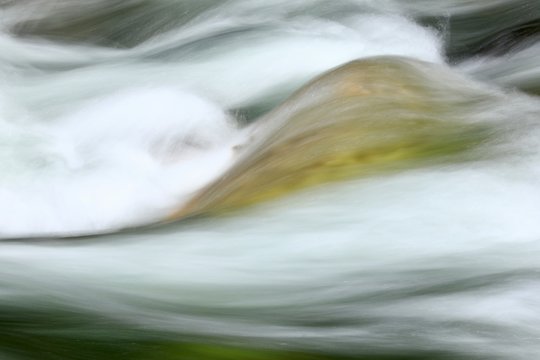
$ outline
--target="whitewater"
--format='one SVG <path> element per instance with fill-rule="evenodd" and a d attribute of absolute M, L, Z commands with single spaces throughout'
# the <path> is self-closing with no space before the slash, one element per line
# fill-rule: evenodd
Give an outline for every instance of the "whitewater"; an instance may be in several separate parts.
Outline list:
<path fill-rule="evenodd" d="M 0 1 L 0 315 L 0 358 L 11 359 L 532 359 L 540 355 L 540 49 L 540 4 L 536 1 L 498 1 L 240 0 L 12 1 Z M 465 128 L 456 134 L 466 143 L 447 158 L 449 145 L 436 142 L 421 154 L 429 159 L 410 165 L 406 162 L 330 181 L 323 181 L 245 206 L 216 195 L 229 186 L 236 199 L 268 189 L 254 169 L 264 167 L 263 151 L 283 157 L 282 177 L 302 176 L 295 159 L 303 162 L 302 147 L 279 139 L 307 129 L 305 125 L 279 132 L 297 112 L 316 121 L 334 120 L 353 106 L 334 99 L 322 102 L 329 90 L 317 86 L 354 60 L 376 67 L 396 63 L 397 73 L 365 76 L 381 82 L 365 88 L 338 87 L 346 96 L 367 96 L 361 119 L 400 119 L 407 114 L 395 104 Z M 191 216 L 177 215 L 199 198 L 207 201 Z M 323 137 L 309 149 L 330 149 L 335 144 Z M 376 128 L 374 143 L 389 140 Z M 345 143 L 350 135 L 338 134 L 335 143 Z M 328 116 L 321 110 L 336 105 L 337 111 Z M 392 149 L 382 162 L 396 157 Z"/>

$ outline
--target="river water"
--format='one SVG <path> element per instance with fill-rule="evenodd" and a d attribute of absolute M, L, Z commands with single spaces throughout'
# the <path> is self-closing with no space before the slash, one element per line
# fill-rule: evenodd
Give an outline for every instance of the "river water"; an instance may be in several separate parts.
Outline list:
<path fill-rule="evenodd" d="M 536 0 L 335 0 L 12 0 L 0 1 L 0 242 L 0 359 L 534 359 L 540 356 L 540 44 L 540 3 Z M 383 143 L 391 154 L 408 150 L 430 160 L 417 163 L 399 162 L 380 170 L 319 182 L 255 204 L 212 213 L 220 197 L 201 206 L 202 216 L 170 221 L 199 191 L 237 186 L 234 198 L 246 199 L 276 184 L 255 173 L 270 161 L 249 138 L 261 133 L 280 155 L 277 179 L 302 177 L 301 165 L 349 141 Z M 359 118 L 368 124 L 369 136 L 321 126 L 309 146 L 280 143 L 289 131 L 265 134 L 304 106 L 316 108 L 301 114 L 309 119 L 290 131 L 307 131 L 307 124 L 337 119 L 355 106 L 335 100 L 321 104 L 325 82 L 340 77 L 330 70 L 360 58 L 358 67 L 372 83 L 351 91 L 364 97 Z M 447 125 L 415 134 L 403 109 Z M 446 156 L 451 143 L 467 142 L 458 155 Z M 483 129 L 471 149 L 468 129 Z M 394 141 L 404 131 L 415 141 Z M 339 94 L 350 94 L 345 82 Z M 327 171 L 329 161 L 314 173 Z M 415 151 L 418 142 L 430 145 Z"/>

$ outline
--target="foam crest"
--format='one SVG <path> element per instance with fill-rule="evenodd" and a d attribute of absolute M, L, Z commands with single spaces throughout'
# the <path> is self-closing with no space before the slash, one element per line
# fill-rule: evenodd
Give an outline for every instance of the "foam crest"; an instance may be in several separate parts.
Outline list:
<path fill-rule="evenodd" d="M 101 231 L 157 220 L 172 206 L 219 174 L 231 160 L 232 152 L 229 145 L 236 133 L 228 117 L 221 108 L 196 95 L 172 88 L 152 88 L 119 93 L 88 104 L 78 111 L 57 120 L 47 126 L 41 125 L 39 131 L 31 128 L 18 129 L 23 137 L 40 137 L 42 145 L 37 147 L 38 141 L 12 159 L 21 168 L 18 177 L 8 173 L 2 187 L 0 211 L 2 215 L 2 236 L 29 235 L 36 233 L 64 234 Z M 36 156 L 35 161 L 27 161 L 30 155 Z"/>

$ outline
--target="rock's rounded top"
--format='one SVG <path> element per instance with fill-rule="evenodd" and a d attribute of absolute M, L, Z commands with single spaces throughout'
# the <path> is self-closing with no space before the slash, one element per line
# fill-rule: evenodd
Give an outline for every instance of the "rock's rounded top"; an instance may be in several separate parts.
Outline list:
<path fill-rule="evenodd" d="M 176 219 L 203 213 L 227 210 L 277 197 L 292 191 L 322 183 L 386 171 L 408 168 L 424 163 L 433 157 L 455 159 L 486 140 L 490 127 L 487 123 L 473 123 L 462 109 L 474 111 L 476 102 L 482 103 L 492 95 L 482 91 L 481 87 L 453 73 L 446 67 L 401 57 L 379 57 L 370 59 L 354 61 L 316 78 L 294 94 L 280 106 L 266 115 L 248 129 L 251 141 L 240 148 L 237 163 L 219 179 L 196 195 L 187 205 L 170 217 Z M 450 81 L 433 81 L 432 77 L 447 78 Z M 461 105 L 457 112 L 456 101 Z"/>

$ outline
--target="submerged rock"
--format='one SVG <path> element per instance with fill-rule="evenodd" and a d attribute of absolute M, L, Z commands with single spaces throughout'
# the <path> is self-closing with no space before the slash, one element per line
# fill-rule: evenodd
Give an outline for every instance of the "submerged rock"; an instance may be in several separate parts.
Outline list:
<path fill-rule="evenodd" d="M 434 28 L 439 29 L 445 38 L 445 51 L 451 63 L 481 55 L 488 56 L 501 56 L 525 48 L 539 40 L 540 32 L 540 2 L 527 0 L 508 0 L 477 2 L 471 1 L 448 1 L 444 4 L 436 4 L 432 1 L 420 1 L 409 1 L 403 6 L 424 25 Z"/>
<path fill-rule="evenodd" d="M 385 171 L 398 170 L 429 163 L 430 159 L 460 161 L 470 158 L 470 150 L 489 139 L 492 125 L 474 116 L 489 103 L 491 96 L 478 86 L 441 66 L 403 58 L 382 57 L 352 62 L 320 76 L 293 95 L 290 99 L 247 129 L 250 140 L 239 149 L 238 161 L 219 179 L 199 192 L 188 204 L 172 215 L 171 220 L 193 215 L 228 210 L 278 197 L 293 191 L 323 183 Z"/>
<path fill-rule="evenodd" d="M 26 6 L 19 10 L 22 16 L 19 21 L 8 26 L 9 30 L 17 36 L 87 44 L 118 48 L 132 48 L 155 36 L 171 30 L 188 22 L 194 17 L 217 4 L 216 0 L 158 1 L 146 0 L 111 0 L 77 1 L 53 0 L 23 3 L 19 0 L 6 4 L 11 6 L 22 5 Z"/>

